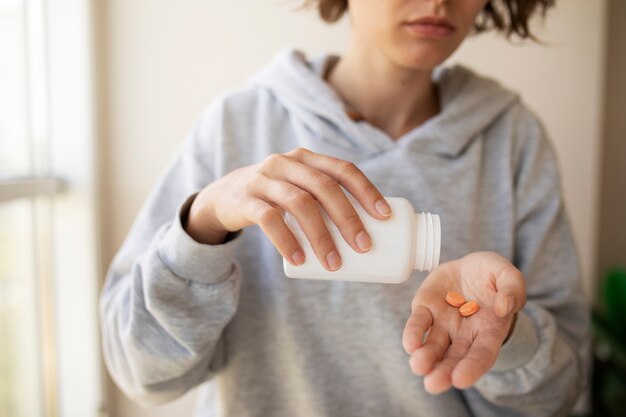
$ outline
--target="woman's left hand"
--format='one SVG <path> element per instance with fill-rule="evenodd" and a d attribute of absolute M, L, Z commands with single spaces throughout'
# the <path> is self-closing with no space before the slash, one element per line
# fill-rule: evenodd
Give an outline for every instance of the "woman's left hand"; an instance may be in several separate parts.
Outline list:
<path fill-rule="evenodd" d="M 460 389 L 468 388 L 492 367 L 504 342 L 512 329 L 515 315 L 526 303 L 525 281 L 522 273 L 505 258 L 494 252 L 475 252 L 456 260 L 444 263 L 430 273 L 419 288 L 412 302 L 412 313 L 405 326 L 403 337 L 403 348 L 411 355 L 410 366 L 414 373 L 424 377 L 425 389 L 432 394 L 442 393 L 453 386 Z M 458 309 L 445 302 L 446 293 L 454 291 L 463 295 L 467 301 L 476 301 L 480 307 L 479 311 L 468 317 L 461 316 Z"/>

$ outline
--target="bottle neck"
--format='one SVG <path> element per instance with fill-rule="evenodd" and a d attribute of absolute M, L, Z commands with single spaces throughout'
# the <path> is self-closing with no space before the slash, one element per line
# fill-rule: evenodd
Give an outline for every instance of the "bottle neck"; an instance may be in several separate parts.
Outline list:
<path fill-rule="evenodd" d="M 428 213 L 419 213 L 415 214 L 414 229 L 415 247 L 414 262 L 414 269 L 421 271 L 430 271 L 437 267 L 439 263 L 441 240 L 441 229 L 439 216 Z"/>

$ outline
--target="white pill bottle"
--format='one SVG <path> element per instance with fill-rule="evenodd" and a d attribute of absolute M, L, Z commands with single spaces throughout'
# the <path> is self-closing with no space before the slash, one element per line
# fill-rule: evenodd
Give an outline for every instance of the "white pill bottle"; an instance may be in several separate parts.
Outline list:
<path fill-rule="evenodd" d="M 355 198 L 346 193 L 349 200 L 353 205 L 372 240 L 372 247 L 368 252 L 362 253 L 357 252 L 347 244 L 338 229 L 320 205 L 320 210 L 342 259 L 342 266 L 336 271 L 327 271 L 318 260 L 309 242 L 297 221 L 291 214 L 285 213 L 284 218 L 287 225 L 294 234 L 305 254 L 305 263 L 295 267 L 283 258 L 283 266 L 286 277 L 328 280 L 339 280 L 376 283 L 401 283 L 407 280 L 413 270 L 430 271 L 439 265 L 441 238 L 440 216 L 428 213 L 415 213 L 413 206 L 407 199 L 396 197 L 385 197 L 392 210 L 392 215 L 384 220 L 378 220 L 369 215 Z"/>

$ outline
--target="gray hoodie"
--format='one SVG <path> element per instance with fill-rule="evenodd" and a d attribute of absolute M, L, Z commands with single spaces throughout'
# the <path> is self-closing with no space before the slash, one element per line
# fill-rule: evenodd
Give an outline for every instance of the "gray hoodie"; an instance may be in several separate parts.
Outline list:
<path fill-rule="evenodd" d="M 102 340 L 106 362 L 114 381 L 132 398 L 143 403 L 163 403 L 201 384 L 196 416 L 531 416 L 566 415 L 586 381 L 586 359 L 579 353 L 589 337 L 588 311 L 582 295 L 577 254 L 561 194 L 557 162 L 544 128 L 513 92 L 460 66 L 436 69 L 442 112 L 395 141 L 370 123 L 349 119 L 338 96 L 320 75 L 337 56 L 325 55 L 310 59 L 290 47 L 282 51 L 244 86 L 217 97 L 200 118 L 151 194 L 111 266 L 101 297 Z M 528 302 L 493 368 L 471 388 L 432 396 L 424 390 L 422 378 L 411 373 L 400 339 L 410 311 L 411 300 L 426 274 L 415 272 L 405 283 L 394 285 L 287 279 L 283 273 L 281 256 L 257 226 L 246 228 L 222 245 L 201 245 L 190 238 L 180 224 L 198 190 L 236 168 L 256 163 L 273 153 L 283 153 L 299 146 L 354 162 L 385 195 L 408 198 L 416 210 L 440 214 L 442 221 L 441 263 L 475 251 L 494 251 L 509 259 L 526 275 Z"/>

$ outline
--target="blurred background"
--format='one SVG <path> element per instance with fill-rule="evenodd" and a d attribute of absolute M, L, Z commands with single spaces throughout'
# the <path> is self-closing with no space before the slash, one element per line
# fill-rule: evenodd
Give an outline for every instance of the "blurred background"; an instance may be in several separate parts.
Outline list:
<path fill-rule="evenodd" d="M 108 378 L 100 356 L 97 299 L 107 266 L 121 244 L 149 190 L 198 114 L 218 94 L 240 85 L 284 46 L 296 46 L 311 56 L 328 51 L 342 54 L 349 30 L 347 18 L 332 26 L 324 24 L 314 11 L 300 10 L 300 0 L 176 0 L 0 0 L 0 417 L 103 416 L 114 417 L 192 415 L 194 392 L 168 405 L 145 410 L 128 400 Z M 580 256 L 586 297 L 594 303 L 595 357 L 594 410 L 597 415 L 614 415 L 626 399 L 626 329 L 622 327 L 626 303 L 626 64 L 626 0 L 560 0 L 544 22 L 533 22 L 543 44 L 511 42 L 491 33 L 470 38 L 448 62 L 461 62 L 517 91 L 544 122 L 557 150 L 563 181 L 563 189 Z"/>

